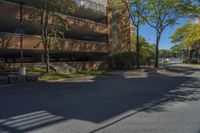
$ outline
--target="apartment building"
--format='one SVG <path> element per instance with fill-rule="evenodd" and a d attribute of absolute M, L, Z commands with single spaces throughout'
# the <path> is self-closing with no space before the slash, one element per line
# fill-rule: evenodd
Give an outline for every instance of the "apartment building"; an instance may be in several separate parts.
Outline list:
<path fill-rule="evenodd" d="M 116 48 L 124 52 L 130 50 L 130 27 L 129 14 L 127 9 L 123 6 L 119 8 L 117 12 L 113 12 L 112 5 L 108 4 L 107 0 L 74 0 L 75 4 L 77 4 L 77 7 L 73 13 L 67 14 L 63 14 L 65 18 L 68 22 L 70 28 L 65 30 L 64 34 L 65 40 L 62 45 L 63 47 L 60 49 L 52 48 L 50 51 L 50 55 L 51 63 L 56 63 L 63 62 L 68 64 L 76 68 L 87 68 L 98 69 L 106 58 L 113 46 L 117 46 Z M 0 56 L 1 60 L 7 63 L 18 64 L 20 61 L 20 36 L 19 32 L 20 12 L 20 7 L 19 0 L 0 0 Z M 23 53 L 25 63 L 40 63 L 44 62 L 44 51 L 43 46 L 41 42 L 41 38 L 38 33 L 38 29 L 37 25 L 34 25 L 28 21 L 23 21 L 23 47 L 24 55 Z M 34 9 L 31 5 L 26 4 L 26 0 L 24 0 L 25 2 L 22 8 L 24 14 Z M 113 24 L 114 20 L 116 22 L 114 27 Z"/>

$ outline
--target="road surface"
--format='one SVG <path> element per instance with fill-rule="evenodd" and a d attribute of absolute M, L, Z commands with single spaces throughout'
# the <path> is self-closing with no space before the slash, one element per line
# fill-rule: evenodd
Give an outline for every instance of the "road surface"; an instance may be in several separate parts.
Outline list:
<path fill-rule="evenodd" d="M 115 75 L 106 77 L 100 77 L 83 80 L 59 82 L 23 84 L 12 86 L 4 86 L 0 87 L 0 133 L 21 133 L 25 132 L 38 133 L 200 133 L 200 67 L 196 66 L 194 67 L 178 65 L 179 66 L 171 66 L 170 71 L 172 72 L 156 72 L 137 74 L 130 72 L 120 72 Z"/>

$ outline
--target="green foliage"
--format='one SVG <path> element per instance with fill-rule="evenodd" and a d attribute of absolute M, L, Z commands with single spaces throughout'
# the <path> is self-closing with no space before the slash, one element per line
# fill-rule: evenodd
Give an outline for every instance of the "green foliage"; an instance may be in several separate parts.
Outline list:
<path fill-rule="evenodd" d="M 154 57 L 155 55 L 155 45 L 153 44 L 144 43 L 143 45 L 142 43 L 141 50 L 141 54 L 140 52 L 141 58 L 142 65 L 143 63 L 144 65 L 149 64 Z"/>
<path fill-rule="evenodd" d="M 109 69 L 131 69 L 135 68 L 136 62 L 135 44 L 137 42 L 132 41 L 132 52 L 122 53 L 111 53 L 113 54 L 109 56 L 107 61 Z M 141 49 L 140 54 L 140 63 L 143 65 L 150 65 L 151 61 L 154 57 L 155 45 L 150 44 L 147 42 L 146 42 L 145 38 L 141 37 L 140 38 Z"/>
<path fill-rule="evenodd" d="M 128 52 L 124 53 L 111 53 L 113 54 L 109 56 L 107 60 L 108 65 L 109 69 L 131 69 L 135 67 L 135 52 Z"/>
<path fill-rule="evenodd" d="M 132 21 L 133 25 L 135 25 L 138 29 L 140 25 L 144 23 L 144 22 L 143 18 L 145 14 L 144 13 L 145 8 L 145 4 L 144 0 L 129 0 L 130 8 L 130 14 L 132 17 Z"/>
<path fill-rule="evenodd" d="M 172 47 L 170 48 L 172 49 L 170 49 L 172 53 L 177 53 L 177 52 L 181 54 L 182 52 L 183 54 L 183 51 L 187 48 L 183 45 L 177 44 Z"/>
<path fill-rule="evenodd" d="M 57 80 L 71 78 L 83 77 L 88 76 L 109 76 L 110 74 L 105 71 L 79 71 L 81 72 L 77 72 L 71 73 L 73 72 L 69 73 L 71 72 L 67 73 L 57 72 L 46 73 L 44 74 L 39 78 L 42 80 Z"/>
<path fill-rule="evenodd" d="M 36 73 L 40 73 L 41 74 L 46 72 L 45 69 L 45 67 L 41 67 L 39 66 L 35 67 L 37 66 L 29 67 L 27 66 L 26 68 L 27 72 Z"/>
<path fill-rule="evenodd" d="M 172 50 L 162 49 L 161 49 L 159 53 L 160 54 L 159 57 L 162 58 L 169 58 L 173 57 L 173 53 Z"/>
<path fill-rule="evenodd" d="M 183 40 L 186 36 L 187 34 L 187 32 L 189 28 L 191 25 L 192 24 L 187 23 L 185 24 L 184 25 L 179 27 L 180 28 L 177 28 L 175 32 L 170 38 L 171 38 L 171 42 L 175 44 L 177 44 L 184 45 Z"/>
<path fill-rule="evenodd" d="M 187 29 L 186 34 L 186 35 L 183 40 L 183 41 L 186 47 L 187 46 L 198 44 L 200 43 L 200 24 L 195 24 L 191 26 Z"/>
<path fill-rule="evenodd" d="M 183 25 L 176 29 L 175 33 L 171 36 L 171 42 L 176 45 L 172 46 L 174 47 L 170 47 L 172 48 L 170 49 L 172 54 L 175 53 L 176 53 L 180 56 L 181 56 L 183 61 L 186 60 L 185 55 L 185 50 L 187 46 L 185 44 L 184 40 L 186 37 L 188 33 L 188 31 L 191 26 L 191 24 L 189 23 L 187 23 Z"/>
<path fill-rule="evenodd" d="M 144 19 L 148 25 L 149 25 L 156 30 L 156 43 L 155 68 L 158 68 L 159 49 L 160 40 L 163 32 L 168 26 L 172 26 L 181 18 L 187 17 L 195 14 L 197 10 L 198 6 L 194 5 L 193 1 L 194 2 L 198 0 L 144 0 L 146 4 L 145 15 Z"/>
<path fill-rule="evenodd" d="M 150 26 L 154 28 L 160 32 L 162 32 L 166 27 L 170 25 L 174 25 L 180 18 L 183 18 L 189 16 L 194 15 L 197 10 L 198 7 L 192 3 L 198 0 L 145 0 L 146 4 L 146 8 L 145 13 L 146 14 L 145 19 Z"/>
<path fill-rule="evenodd" d="M 50 49 L 54 48 L 62 49 L 62 43 L 64 39 L 64 34 L 63 29 L 69 28 L 69 27 L 68 23 L 63 14 L 67 14 L 73 10 L 75 5 L 76 5 L 74 1 L 72 0 L 33 0 L 35 1 L 30 1 L 32 5 L 36 5 L 37 6 L 37 10 L 34 10 L 30 15 L 29 13 L 30 20 L 35 23 L 41 22 L 39 24 L 41 31 L 40 31 L 42 39 L 42 43 L 44 48 L 46 63 L 46 71 L 49 72 L 50 72 L 50 60 L 49 53 Z"/>
<path fill-rule="evenodd" d="M 53 70 L 52 69 L 51 73 L 46 73 L 45 68 L 46 67 L 27 67 L 26 70 L 27 68 L 27 72 L 32 73 L 39 73 L 40 75 L 40 80 L 56 80 L 70 78 L 74 78 L 88 76 L 109 76 L 110 74 L 108 72 L 104 71 L 94 71 L 90 70 L 92 71 L 86 70 L 86 71 L 70 72 L 57 72 Z"/>
<path fill-rule="evenodd" d="M 110 1 L 114 6 L 115 7 L 120 7 L 122 5 L 126 6 L 129 12 L 132 23 L 135 27 L 136 31 L 136 37 L 137 35 L 135 42 L 136 40 L 136 46 L 135 44 L 136 52 L 135 50 L 136 54 L 136 60 L 137 68 L 141 67 L 140 66 L 140 56 L 141 46 L 139 42 L 140 28 L 141 25 L 144 24 L 143 17 L 144 14 L 143 11 L 145 7 L 144 1 L 142 0 L 110 0 Z"/>
<path fill-rule="evenodd" d="M 136 35 L 132 35 L 131 38 L 131 49 L 132 51 L 136 51 L 136 46 L 137 40 L 136 39 Z M 149 43 L 147 41 L 144 37 L 140 36 L 139 37 L 139 41 L 141 45 L 142 48 L 142 45 L 147 44 Z"/>
<path fill-rule="evenodd" d="M 178 28 L 177 29 L 172 37 L 171 36 L 172 43 L 178 43 L 178 45 L 174 45 L 176 46 L 174 48 L 183 50 L 187 47 L 191 45 L 199 44 L 200 40 L 200 25 L 198 24 L 186 24 L 182 26 L 181 26 Z"/>
<path fill-rule="evenodd" d="M 140 50 L 141 48 L 140 53 L 140 63 L 142 63 L 144 65 L 149 63 L 151 59 L 153 59 L 155 55 L 155 45 L 151 44 L 148 43 L 144 37 L 140 36 L 139 38 L 140 46 Z M 131 49 L 132 51 L 136 51 L 136 36 L 134 35 L 132 35 L 131 40 Z"/>
<path fill-rule="evenodd" d="M 9 65 L 3 62 L 0 62 L 0 75 L 2 76 L 7 75 L 7 72 L 11 70 L 10 69 Z"/>

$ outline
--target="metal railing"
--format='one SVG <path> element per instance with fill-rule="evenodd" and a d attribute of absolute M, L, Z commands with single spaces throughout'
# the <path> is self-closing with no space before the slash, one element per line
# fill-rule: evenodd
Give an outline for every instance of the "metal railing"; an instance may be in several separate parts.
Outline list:
<path fill-rule="evenodd" d="M 107 10 L 106 5 L 101 4 L 90 0 L 74 0 L 77 2 L 75 3 L 79 3 L 77 4 L 87 9 L 90 9 L 98 12 L 104 14 L 106 14 Z"/>
<path fill-rule="evenodd" d="M 102 14 L 106 14 L 107 10 L 107 9 L 106 5 L 101 4 L 91 0 L 74 0 L 78 5 L 84 8 L 93 10 L 94 11 Z M 3 1 L 5 1 L 9 2 L 20 3 L 20 0 L 0 0 L 1 1 L 5 2 Z M 27 3 L 26 1 L 26 5 L 30 6 L 32 4 L 27 4 Z M 23 0 L 25 1 L 27 0 Z"/>

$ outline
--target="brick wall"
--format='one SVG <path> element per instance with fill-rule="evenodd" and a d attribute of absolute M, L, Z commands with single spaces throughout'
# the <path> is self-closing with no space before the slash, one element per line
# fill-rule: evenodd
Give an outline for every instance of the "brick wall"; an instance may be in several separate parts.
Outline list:
<path fill-rule="evenodd" d="M 112 49 L 119 52 L 126 52 L 130 51 L 131 46 L 130 43 L 130 17 L 129 12 L 125 4 L 123 4 L 117 7 L 113 7 L 110 3 L 110 7 L 112 7 L 112 17 L 110 17 L 111 21 L 110 20 L 112 27 L 112 35 L 111 33 L 112 39 Z"/>
<path fill-rule="evenodd" d="M 130 16 L 128 11 L 125 5 L 124 5 L 121 7 L 120 8 L 117 13 L 117 24 L 118 36 L 118 40 L 117 49 L 122 52 L 125 52 L 130 51 Z"/>

